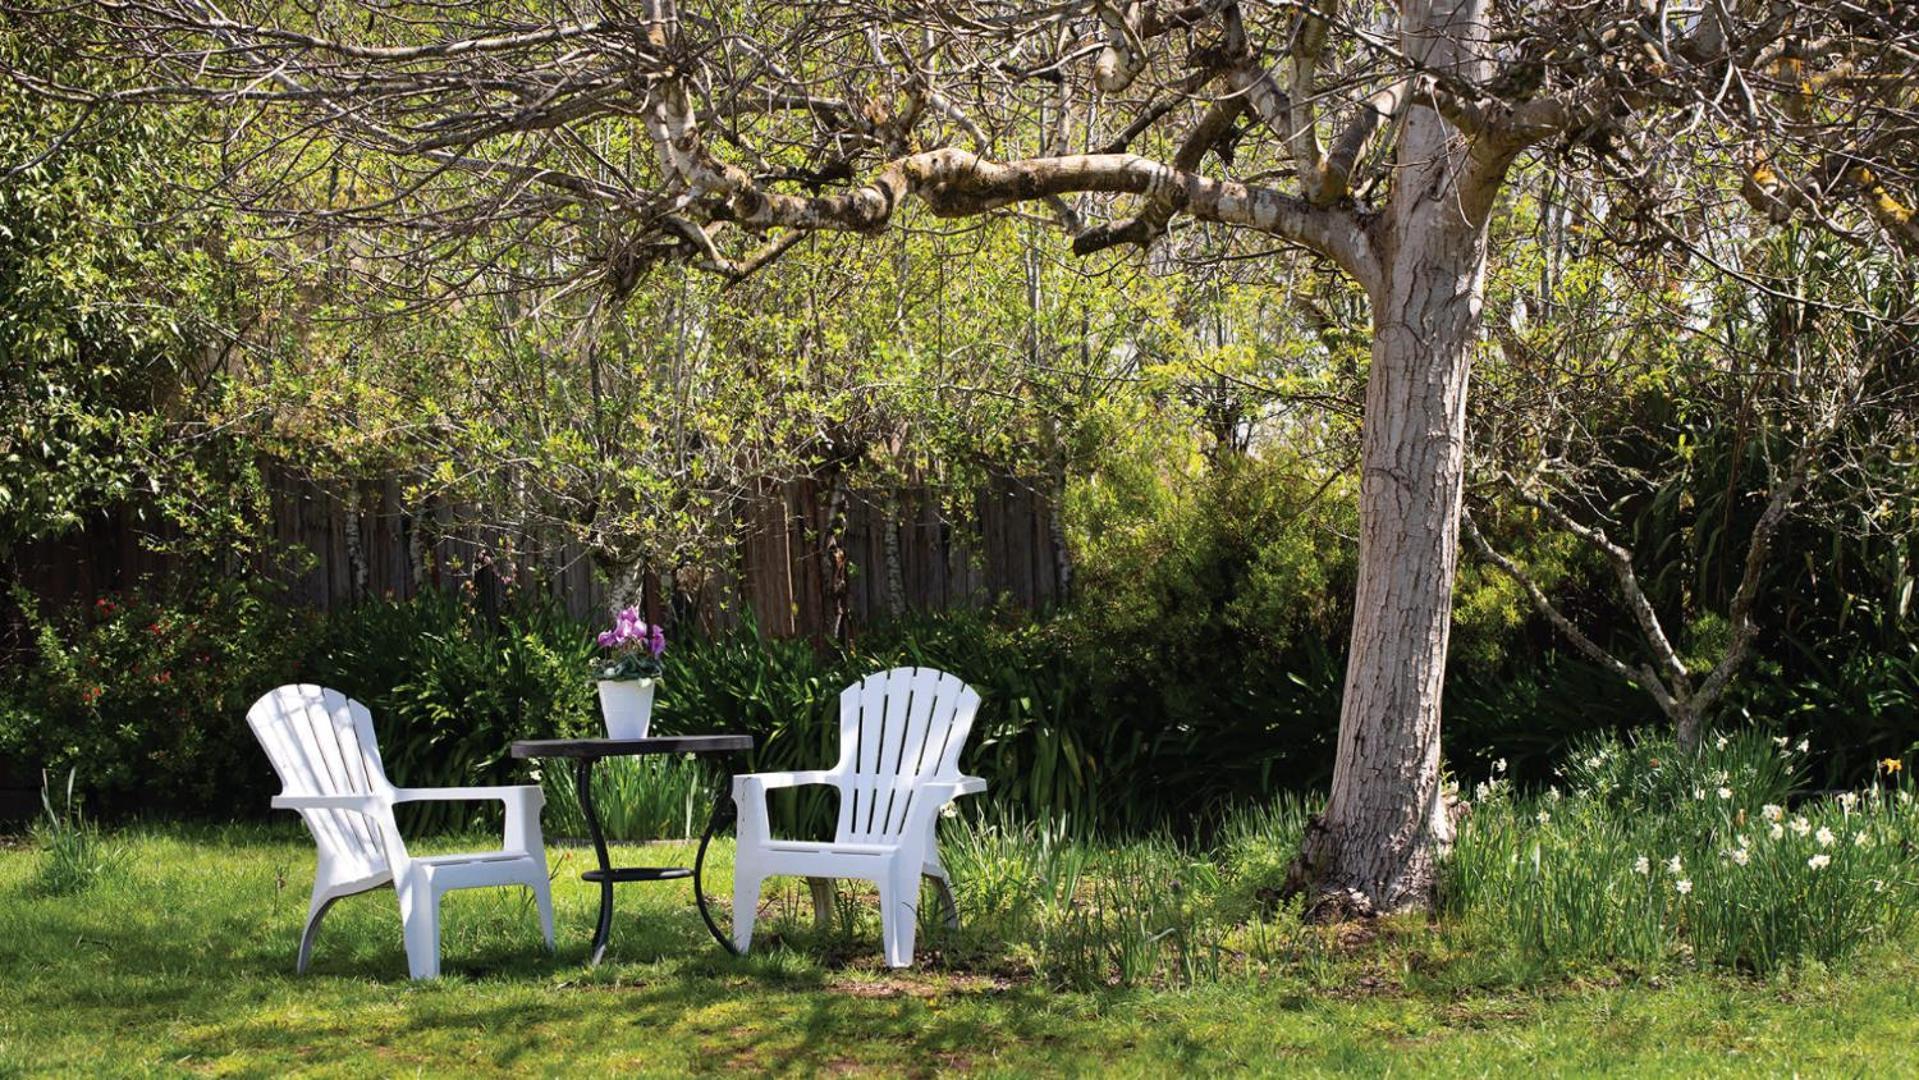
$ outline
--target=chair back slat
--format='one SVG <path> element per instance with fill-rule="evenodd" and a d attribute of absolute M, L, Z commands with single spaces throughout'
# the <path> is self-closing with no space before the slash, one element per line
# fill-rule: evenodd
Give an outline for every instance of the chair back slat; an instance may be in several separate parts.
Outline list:
<path fill-rule="evenodd" d="M 979 695 L 957 677 L 934 669 L 905 667 L 870 675 L 841 694 L 841 803 L 836 839 L 842 842 L 889 842 L 904 830 L 920 781 L 958 777 L 958 758 L 980 703 Z"/>
<path fill-rule="evenodd" d="M 371 716 L 364 705 L 334 690 L 304 684 L 279 687 L 260 698 L 246 716 L 288 795 L 386 795 L 391 793 L 373 734 Z M 306 810 L 301 813 L 323 855 L 344 865 L 340 869 L 356 876 L 370 876 L 389 869 L 379 828 L 360 813 L 335 810 Z"/>

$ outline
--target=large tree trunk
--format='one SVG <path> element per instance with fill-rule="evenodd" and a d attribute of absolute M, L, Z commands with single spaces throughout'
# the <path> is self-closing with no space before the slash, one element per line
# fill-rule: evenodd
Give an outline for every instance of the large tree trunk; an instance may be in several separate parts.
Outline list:
<path fill-rule="evenodd" d="M 1399 150 L 1394 192 L 1379 230 L 1382 277 L 1373 290 L 1374 340 L 1363 431 L 1359 565 L 1354 618 L 1333 781 L 1327 806 L 1310 824 L 1290 885 L 1309 891 L 1309 909 L 1322 918 L 1423 909 L 1432 903 L 1438 860 L 1451 842 L 1452 830 L 1440 786 L 1440 709 L 1457 554 L 1465 444 L 1465 409 L 1471 350 L 1479 328 L 1487 243 L 1486 219 L 1500 170 L 1485 170 L 1466 140 L 1429 108 L 1415 107 Z M 1412 26 L 1404 39 L 1437 67 L 1470 66 L 1471 34 L 1463 28 L 1482 24 L 1477 3 L 1466 2 L 1449 19 L 1450 32 L 1425 35 Z"/>

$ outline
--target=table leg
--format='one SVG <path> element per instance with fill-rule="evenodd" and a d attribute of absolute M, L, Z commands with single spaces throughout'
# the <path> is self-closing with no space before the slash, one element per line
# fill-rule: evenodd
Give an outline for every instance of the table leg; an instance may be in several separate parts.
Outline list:
<path fill-rule="evenodd" d="M 708 845 L 714 834 L 736 814 L 731 792 L 732 769 L 723 770 L 722 781 L 708 822 L 699 842 L 694 865 L 694 890 L 699 913 L 715 940 L 731 955 L 741 955 L 729 936 L 718 927 L 708 907 L 703 886 L 703 867 Z"/>
<path fill-rule="evenodd" d="M 608 852 L 593 800 L 591 783 L 594 758 L 583 757 L 576 760 L 575 775 L 576 789 L 587 826 L 594 847 L 600 873 L 601 898 L 597 925 L 592 941 L 589 965 L 596 966 L 601 962 L 609 938 L 613 912 L 613 875 Z"/>

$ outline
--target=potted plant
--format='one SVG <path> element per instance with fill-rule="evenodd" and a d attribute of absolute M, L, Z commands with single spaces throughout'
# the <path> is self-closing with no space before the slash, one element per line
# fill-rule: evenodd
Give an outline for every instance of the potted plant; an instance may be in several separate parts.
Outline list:
<path fill-rule="evenodd" d="M 602 710 L 609 737 L 615 739 L 638 739 L 647 737 L 655 686 L 663 673 L 662 656 L 666 647 L 663 628 L 643 621 L 637 609 L 628 607 L 617 614 L 614 626 L 598 635 L 597 644 L 609 654 L 595 669 Z"/>

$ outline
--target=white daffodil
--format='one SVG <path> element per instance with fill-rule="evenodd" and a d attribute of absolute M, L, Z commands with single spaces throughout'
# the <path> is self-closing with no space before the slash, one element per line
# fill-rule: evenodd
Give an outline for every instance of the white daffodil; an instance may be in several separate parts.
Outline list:
<path fill-rule="evenodd" d="M 1795 747 L 1798 753 L 1805 753 L 1809 752 L 1809 740 L 1802 738 Z"/>
<path fill-rule="evenodd" d="M 1668 870 L 1672 875 L 1677 876 L 1683 872 L 1683 867 L 1681 858 L 1677 853 L 1669 859 L 1667 864 Z"/>
<path fill-rule="evenodd" d="M 1788 745 L 1789 739 L 1785 736 L 1778 736 L 1773 739 L 1776 746 L 1782 749 Z"/>
<path fill-rule="evenodd" d="M 1849 814 L 1855 807 L 1859 798 L 1856 793 L 1848 791 L 1840 794 L 1836 797 L 1836 801 L 1845 812 Z"/>
<path fill-rule="evenodd" d="M 1641 855 L 1636 858 L 1634 865 L 1634 871 L 1639 874 L 1645 875 L 1650 873 L 1650 862 L 1647 856 Z"/>
<path fill-rule="evenodd" d="M 1689 894 L 1692 890 L 1692 882 L 1687 879 L 1682 879 L 1675 883 L 1676 890 L 1679 894 L 1684 895 Z"/>
<path fill-rule="evenodd" d="M 1537 818 L 1538 824 L 1543 825 L 1549 824 L 1551 820 L 1551 814 L 1542 808 L 1537 814 Z"/>
<path fill-rule="evenodd" d="M 1811 832 L 1812 828 L 1809 822 L 1802 816 L 1798 816 L 1793 819 L 1790 825 L 1795 834 L 1803 838 Z"/>
<path fill-rule="evenodd" d="M 1733 791 L 1728 787 L 1722 786 L 1717 789 L 1718 798 L 1722 800 L 1730 800 L 1733 795 Z"/>
<path fill-rule="evenodd" d="M 1817 832 L 1815 838 L 1822 848 L 1831 846 L 1835 839 L 1833 832 L 1827 827 L 1820 827 Z"/>
<path fill-rule="evenodd" d="M 1830 855 L 1822 853 L 1810 857 L 1807 862 L 1808 867 L 1813 870 L 1819 870 L 1829 865 L 1831 861 Z"/>
<path fill-rule="evenodd" d="M 1764 819 L 1770 822 L 1777 822 L 1781 820 L 1783 816 L 1783 807 L 1773 804 L 1764 804 L 1761 809 L 1761 814 Z"/>
<path fill-rule="evenodd" d="M 1861 831 L 1855 834 L 1853 842 L 1856 847 L 1867 847 L 1871 845 L 1871 840 L 1867 832 Z"/>
<path fill-rule="evenodd" d="M 1603 758 L 1596 756 L 1587 758 L 1585 763 L 1587 768 L 1591 770 L 1598 770 L 1603 764 Z"/>
<path fill-rule="evenodd" d="M 1728 748 L 1729 742 L 1726 736 L 1722 735 L 1717 737 L 1715 744 L 1717 749 L 1722 751 Z"/>
<path fill-rule="evenodd" d="M 1743 867 L 1749 864 L 1750 858 L 1750 853 L 1748 849 L 1741 847 L 1731 851 L 1731 859 L 1737 865 Z"/>
<path fill-rule="evenodd" d="M 1785 831 L 1783 826 L 1775 822 L 1769 827 L 1768 834 L 1770 839 L 1777 840 L 1783 838 Z"/>

